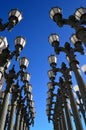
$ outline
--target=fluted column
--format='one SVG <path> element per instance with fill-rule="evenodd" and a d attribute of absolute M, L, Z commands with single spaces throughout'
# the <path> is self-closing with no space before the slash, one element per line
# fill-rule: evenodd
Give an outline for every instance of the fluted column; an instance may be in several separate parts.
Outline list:
<path fill-rule="evenodd" d="M 60 120 L 58 118 L 54 125 L 54 130 L 61 130 L 60 127 Z"/>
<path fill-rule="evenodd" d="M 26 123 L 24 122 L 23 126 L 23 130 L 26 130 Z"/>
<path fill-rule="evenodd" d="M 23 130 L 23 128 L 24 118 L 22 116 L 21 119 L 19 130 Z"/>
<path fill-rule="evenodd" d="M 17 114 L 16 115 L 16 121 L 15 126 L 15 130 L 19 130 L 20 123 L 21 111 L 22 110 L 18 110 Z"/>
<path fill-rule="evenodd" d="M 60 117 L 60 130 L 64 130 L 62 118 L 62 114 Z"/>
<path fill-rule="evenodd" d="M 69 93 L 68 91 L 69 95 L 71 104 L 72 111 L 74 116 L 74 119 L 76 127 L 77 130 L 84 130 L 82 126 L 82 125 L 79 113 L 77 107 L 76 101 L 73 94 L 72 89 L 72 87 L 70 86 L 68 87 L 69 91 Z"/>
<path fill-rule="evenodd" d="M 8 127 L 8 130 L 13 130 L 14 124 L 14 116 L 16 108 L 17 102 L 16 101 L 12 103 L 11 111 L 10 116 Z"/>
<path fill-rule="evenodd" d="M 63 127 L 64 130 L 68 130 L 66 120 L 65 115 L 63 109 L 62 111 L 62 115 Z"/>
<path fill-rule="evenodd" d="M 85 109 L 86 111 L 86 86 L 83 79 L 82 78 L 79 67 L 77 66 L 79 65 L 72 62 L 71 65 L 73 71 L 75 75 L 77 81 L 77 85 L 78 84 L 81 95 L 82 99 L 84 103 Z"/>
<path fill-rule="evenodd" d="M 0 130 L 4 130 L 6 118 L 7 112 L 9 101 L 10 96 L 10 92 L 7 92 L 5 95 L 3 103 L 2 108 L 0 115 Z"/>
<path fill-rule="evenodd" d="M 73 126 L 72 125 L 70 112 L 66 98 L 64 96 L 64 104 L 66 116 L 68 128 L 68 130 L 73 130 Z"/>

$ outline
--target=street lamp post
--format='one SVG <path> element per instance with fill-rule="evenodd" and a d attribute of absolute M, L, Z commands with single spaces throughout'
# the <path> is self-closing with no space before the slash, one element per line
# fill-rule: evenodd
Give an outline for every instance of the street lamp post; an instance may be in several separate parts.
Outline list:
<path fill-rule="evenodd" d="M 8 22 L 4 24 L 2 23 L 2 19 L 0 19 L 0 31 L 4 31 L 7 27 L 8 31 L 9 31 L 17 24 L 22 20 L 22 13 L 17 9 L 11 9 L 9 13 L 9 15 Z"/>
<path fill-rule="evenodd" d="M 76 10 L 74 15 L 70 15 L 68 18 L 68 19 L 63 18 L 62 15 L 62 9 L 58 7 L 55 7 L 50 10 L 50 15 L 51 19 L 53 19 L 59 27 L 62 27 L 64 25 L 68 25 L 75 29 L 77 38 L 81 40 L 84 44 L 86 47 L 86 29 L 84 25 L 86 24 L 86 18 L 85 20 L 86 16 L 86 8 L 84 8 L 82 7 Z"/>
<path fill-rule="evenodd" d="M 19 130 L 20 119 L 21 115 L 21 107 L 20 109 L 17 105 L 18 108 L 17 109 L 16 117 L 15 130 Z M 19 103 L 20 105 L 20 102 Z"/>
<path fill-rule="evenodd" d="M 61 51 L 66 53 L 67 59 L 68 59 L 71 70 L 73 70 L 74 73 L 76 77 L 77 81 L 81 94 L 85 107 L 86 110 L 86 86 L 84 82 L 80 73 L 80 71 L 78 65 L 79 63 L 76 59 L 74 52 L 81 52 L 79 53 L 84 54 L 84 52 L 82 48 L 81 49 L 79 48 L 72 48 L 68 42 L 65 43 L 64 47 L 60 47 L 59 44 L 59 39 L 58 35 L 54 34 L 53 34 L 49 36 L 49 41 L 52 46 L 53 46 L 56 53 L 57 54 L 59 54 Z"/>
<path fill-rule="evenodd" d="M 0 102 L 1 103 L 0 110 L 0 130 L 8 129 L 9 130 L 13 130 L 13 129 L 17 130 L 21 129 L 22 130 L 27 130 L 31 127 L 29 126 L 34 124 L 35 112 L 34 102 L 32 98 L 32 91 L 31 93 L 32 88 L 31 84 L 29 82 L 30 78 L 30 74 L 27 72 L 25 72 L 25 71 L 28 66 L 29 62 L 27 58 L 26 57 L 22 57 L 20 60 L 20 69 L 17 73 L 15 70 L 13 65 L 12 69 L 8 70 L 10 63 L 14 56 L 15 56 L 17 62 L 19 59 L 20 54 L 24 47 L 26 43 L 26 42 L 25 38 L 21 36 L 17 36 L 15 40 L 15 50 L 11 52 L 9 49 L 9 46 L 6 37 L 0 37 L 0 91 L 2 88 L 5 81 L 6 83 L 6 88 L 4 91 L 4 97 L 2 102 L 2 96 Z M 4 31 L 6 29 L 9 31 L 11 31 L 13 27 L 19 23 L 22 19 L 22 13 L 17 9 L 12 9 L 9 13 L 8 23 L 3 24 L 1 18 L 0 21 L 0 31 Z M 19 84 L 18 86 L 18 80 L 20 80 L 25 84 L 21 87 Z M 11 108 L 10 113 L 8 109 L 9 104 L 11 104 Z M 16 124 L 14 121 L 14 118 L 16 114 Z M 23 96 L 20 95 L 22 95 L 22 91 L 25 91 Z M 24 113 L 21 112 L 23 112 L 24 109 Z M 16 113 L 16 111 L 17 112 L 17 116 Z M 19 107 L 20 104 L 20 109 Z M 28 102 L 29 100 L 29 104 Z M 23 114 L 23 116 L 21 115 Z"/>
<path fill-rule="evenodd" d="M 9 119 L 8 130 L 13 130 L 14 126 L 14 117 L 17 105 L 17 101 L 19 97 L 19 96 L 16 90 L 17 90 L 18 87 L 19 89 L 18 83 L 12 87 L 14 87 L 14 88 L 12 92 L 12 97 L 11 106 L 11 110 Z"/>
<path fill-rule="evenodd" d="M 51 76 L 49 72 L 49 77 L 51 77 L 51 79 L 53 74 L 53 77 L 56 75 L 56 72 L 61 72 L 62 73 L 65 80 L 64 81 L 61 77 L 60 79 L 60 83 L 56 85 L 59 85 L 60 87 L 61 89 L 62 87 L 62 92 L 64 88 L 68 90 L 68 93 L 67 93 L 70 99 L 72 109 L 74 117 L 77 130 L 82 129 L 83 130 L 82 124 L 80 118 L 77 107 L 76 102 L 74 98 L 74 96 L 72 92 L 72 86 L 71 85 L 72 81 L 71 83 L 70 69 L 66 67 L 66 65 L 63 61 L 61 69 L 59 68 L 55 68 L 56 64 L 55 66 L 56 62 L 56 58 L 53 54 L 53 57 L 52 54 L 49 58 L 49 60 L 50 64 L 53 69 L 52 72 L 53 73 Z M 66 90 L 65 93 L 63 94 L 66 94 Z"/>
<path fill-rule="evenodd" d="M 78 86 L 74 86 L 73 88 L 78 98 L 77 103 L 78 107 L 79 105 L 79 110 L 82 114 L 85 124 L 86 124 L 85 109 L 82 101 L 81 95 L 79 91 L 79 90 Z"/>
<path fill-rule="evenodd" d="M 6 117 L 8 107 L 9 101 L 11 90 L 12 85 L 14 82 L 15 77 L 16 78 L 15 72 L 13 67 L 9 72 L 10 73 L 6 75 L 7 77 L 6 84 L 7 82 L 7 88 L 4 99 L 2 106 L 2 108 L 0 118 L 0 130 L 3 130 L 4 128 Z M 5 78 L 6 78 L 6 77 L 5 76 Z"/>

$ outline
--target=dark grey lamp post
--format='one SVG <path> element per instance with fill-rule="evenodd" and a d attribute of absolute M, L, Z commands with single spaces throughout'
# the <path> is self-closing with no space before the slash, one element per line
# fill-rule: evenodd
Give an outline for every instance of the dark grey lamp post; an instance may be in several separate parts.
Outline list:
<path fill-rule="evenodd" d="M 7 129 L 9 120 L 11 109 L 11 105 L 8 105 L 8 109 L 7 113 L 6 118 L 4 129 L 5 130 Z"/>
<path fill-rule="evenodd" d="M 67 103 L 67 99 L 66 98 L 68 98 L 67 93 L 68 93 L 67 90 L 66 86 L 65 86 L 60 89 L 62 90 L 63 94 L 65 95 L 63 97 L 64 106 L 65 106 L 66 118 L 67 118 L 68 129 L 72 130 L 73 128 L 72 128 L 71 117 L 70 117 L 70 111 L 69 111 L 68 103 Z M 55 70 L 58 70 L 58 72 L 62 72 L 64 74 L 64 70 L 61 69 L 60 68 L 55 68 L 56 65 L 56 62 L 57 60 L 56 60 L 57 59 L 55 55 L 51 55 L 51 56 L 49 56 L 48 60 L 49 60 L 50 66 L 54 69 L 54 73 L 52 69 L 52 72 L 54 75 L 53 75 L 53 78 L 55 76 L 56 73 L 55 73 Z M 55 86 L 60 86 L 60 83 L 61 81 L 59 81 L 59 83 L 55 82 L 54 80 L 53 82 L 50 82 L 48 84 L 49 89 L 52 89 L 53 90 Z M 48 77 L 52 77 L 52 75 Z M 65 76 L 67 76 L 66 74 Z M 70 76 L 68 76 L 70 78 Z M 51 105 L 52 103 L 50 103 Z M 53 60 L 52 60 L 53 57 Z M 69 72 L 67 73 L 68 74 Z M 51 70 L 50 71 L 51 71 Z M 69 70 L 68 71 L 69 71 Z M 50 73 L 49 74 L 50 74 Z M 52 78 L 51 78 L 52 79 Z"/>
<path fill-rule="evenodd" d="M 62 129 L 63 130 L 63 126 L 65 130 L 66 128 L 67 130 L 67 128 L 64 115 L 63 109 L 61 110 L 60 111 L 62 111 L 63 115 L 59 112 L 59 109 L 57 109 L 61 106 L 61 102 L 60 105 L 58 105 L 60 104 L 56 105 L 57 103 L 58 102 L 53 100 L 55 100 L 54 97 L 56 98 L 57 96 L 58 95 L 53 93 L 55 88 L 54 86 L 60 83 L 55 83 L 54 81 L 55 77 L 55 73 L 51 70 L 49 71 L 48 72 L 49 79 L 53 82 L 48 82 L 48 85 L 47 83 L 49 91 L 47 92 L 48 96 L 47 101 L 47 107 L 46 111 L 48 118 L 49 122 L 51 119 L 53 122 L 54 128 L 55 130 L 58 129 L 58 130 Z M 57 57 L 56 59 L 54 55 L 52 55 L 51 58 L 49 56 L 49 60 L 50 60 L 52 65 L 54 66 L 52 67 L 55 67 L 57 62 L 56 63 L 54 62 L 57 61 Z M 52 110 L 54 112 L 52 115 Z M 62 122 L 63 119 L 63 124 Z M 58 121 L 57 119 L 58 117 Z M 55 61 L 54 60 L 55 58 Z M 54 107 L 56 108 L 53 108 Z"/>
<path fill-rule="evenodd" d="M 83 129 L 80 117 L 77 107 L 75 99 L 71 88 L 72 88 L 71 84 L 67 82 L 63 82 L 62 80 L 63 84 L 62 82 L 61 85 L 62 87 L 67 86 L 68 90 L 68 94 L 70 99 L 71 105 L 72 110 L 73 114 L 76 127 L 77 130 L 82 129 L 83 130 Z"/>
<path fill-rule="evenodd" d="M 85 113 L 85 109 L 82 101 L 81 94 L 80 94 L 78 86 L 74 86 L 73 89 L 74 87 L 74 91 L 75 91 L 78 98 L 77 105 L 79 106 L 79 110 L 82 114 L 85 124 L 86 124 L 86 118 Z"/>
<path fill-rule="evenodd" d="M 24 120 L 24 116 L 26 113 L 26 111 L 24 111 L 24 104 L 22 104 L 21 113 L 20 125 L 19 129 L 22 130 L 23 128 Z"/>
<path fill-rule="evenodd" d="M 53 59 L 51 63 L 50 61 L 51 68 L 52 66 L 54 73 L 55 71 L 55 75 L 58 71 L 62 72 L 63 76 L 65 80 L 64 83 L 62 78 L 60 81 L 59 87 L 60 85 L 63 91 L 64 88 L 68 90 L 68 94 L 70 98 L 71 104 L 72 109 L 74 116 L 76 127 L 78 130 L 79 130 L 79 128 L 83 130 L 79 115 L 76 104 L 72 91 L 72 86 L 71 85 L 72 81 L 71 83 L 71 77 L 69 71 L 70 73 L 70 69 L 67 68 L 65 63 L 62 63 L 62 68 L 61 69 L 57 68 L 53 68 L 53 65 L 54 61 Z M 52 55 L 48 58 L 51 59 L 52 59 Z M 57 57 L 54 58 L 55 60 L 56 58 Z M 65 88 L 66 85 L 67 88 Z M 56 59 L 55 61 L 56 64 Z"/>
<path fill-rule="evenodd" d="M 6 117 L 7 110 L 9 102 L 10 95 L 11 91 L 12 85 L 14 82 L 14 81 L 17 77 L 16 73 L 13 67 L 12 70 L 9 71 L 9 73 L 6 73 L 4 69 L 4 76 L 4 77 L 6 81 L 7 86 L 5 92 L 6 90 L 5 97 L 3 103 L 2 110 L 0 118 L 0 129 L 3 130 Z M 15 41 L 15 48 L 16 48 L 14 52 L 13 50 L 12 54 L 8 49 L 8 47 L 3 50 L 1 54 L 3 60 L 2 61 L 1 66 L 3 66 L 3 64 L 6 68 L 5 69 L 7 69 L 6 65 L 7 67 L 7 62 L 12 59 L 15 54 L 16 58 L 17 59 L 19 55 L 25 44 L 25 39 L 22 37 L 17 37 Z M 6 42 L 6 40 L 4 41 L 4 37 L 2 40 L 2 42 L 5 42 Z"/>
<path fill-rule="evenodd" d="M 5 91 L 1 91 L 0 94 L 0 112 L 2 108 L 3 100 L 5 95 Z"/>
<path fill-rule="evenodd" d="M 22 80 L 24 84 L 23 86 L 24 90 L 24 94 L 25 96 L 23 100 L 23 101 L 26 100 L 26 104 L 28 116 L 28 123 L 30 128 L 30 125 L 34 123 L 35 114 L 34 105 L 33 97 L 32 92 L 32 85 L 30 83 L 30 74 L 28 72 L 23 72 L 25 73 L 21 73 L 22 77 L 21 81 Z M 29 63 L 28 59 L 24 57 L 22 59 L 21 57 L 20 64 L 20 68 L 24 71 L 24 69 L 26 69 Z M 27 129 L 27 123 L 25 122 L 25 118 L 23 118 L 22 121 L 23 121 L 23 125 L 21 126 L 24 126 L 24 123 Z"/>
<path fill-rule="evenodd" d="M 76 10 L 74 15 L 70 15 L 68 18 L 68 19 L 63 18 L 62 15 L 62 10 L 60 8 L 56 7 L 52 8 L 50 11 L 50 15 L 51 19 L 53 19 L 59 27 L 62 27 L 64 25 L 69 25 L 73 28 L 75 29 L 77 38 L 81 40 L 84 44 L 86 47 L 86 29 L 84 25 L 86 24 L 86 18 L 85 20 L 86 16 L 86 8 L 84 8 L 82 7 Z"/>
<path fill-rule="evenodd" d="M 30 125 L 34 125 L 34 119 L 36 114 L 34 104 L 32 93 L 30 91 L 28 92 L 27 93 L 27 105 L 29 117 L 29 123 Z"/>
<path fill-rule="evenodd" d="M 54 113 L 56 116 L 58 111 L 59 115 L 59 119 L 60 123 L 60 129 L 65 130 L 63 129 L 67 129 L 66 122 L 64 116 L 63 108 L 64 108 L 62 97 L 62 91 L 61 93 L 60 89 L 58 89 L 58 92 L 55 104 Z M 55 120 L 56 120 L 55 123 L 57 121 L 57 117 Z"/>
<path fill-rule="evenodd" d="M 15 72 L 13 67 L 9 72 L 10 73 L 6 74 L 5 78 L 6 80 L 7 88 L 5 92 L 5 96 L 3 101 L 1 113 L 0 118 L 0 129 L 3 130 L 4 128 L 6 117 L 8 107 L 9 101 L 11 90 L 12 85 L 14 82 L 15 77 L 16 78 Z"/>
<path fill-rule="evenodd" d="M 68 97 L 66 96 L 67 94 L 66 94 L 66 89 L 63 96 L 62 96 L 62 99 L 64 103 L 65 113 L 66 113 L 67 125 L 68 125 L 68 129 L 72 130 L 73 128 L 72 128 L 71 117 L 70 117 L 70 110 L 69 110 L 68 104 L 66 98 Z M 60 82 L 59 83 L 56 83 L 56 82 L 50 82 L 48 83 L 49 85 L 48 86 L 49 86 L 49 91 L 50 89 L 54 89 L 54 87 L 57 85 L 59 86 L 60 85 Z M 48 101 L 47 101 L 48 106 L 52 106 L 53 103 L 53 101 L 50 99 L 50 97 L 48 98 Z M 51 115 L 51 112 L 50 111 L 52 109 L 52 107 L 50 107 L 50 110 L 49 109 L 47 110 L 47 114 L 49 116 Z M 62 90 L 65 89 L 65 86 L 63 88 L 61 88 L 62 93 L 63 91 Z M 58 122 L 57 125 L 59 126 L 59 120 L 57 121 Z M 51 96 L 52 97 L 52 96 Z M 59 107 L 59 106 L 58 106 Z M 58 129 L 59 129 L 59 128 Z"/>
<path fill-rule="evenodd" d="M 25 97 L 24 97 L 23 101 L 26 100 L 27 104 L 27 110 L 28 114 L 29 118 L 28 116 L 29 119 L 27 120 L 31 121 L 33 118 L 36 118 L 32 116 L 34 116 L 34 112 L 31 111 L 31 108 L 34 108 L 34 101 L 32 99 L 32 85 L 28 82 L 30 82 L 30 74 L 28 72 L 23 72 L 25 73 L 21 73 L 22 77 L 22 80 L 24 84 L 23 86 L 24 90 Z M 28 58 L 23 57 L 22 59 L 21 57 L 20 64 L 20 68 L 24 71 L 24 69 L 26 69 L 29 63 L 30 62 L 26 59 Z M 21 122 L 20 129 L 24 129 L 22 128 L 25 127 L 27 128 L 27 123 L 25 121 L 26 116 L 25 116 L 21 118 L 22 124 Z M 32 123 L 33 122 L 30 123 L 28 122 L 30 126 Z M 29 100 L 29 104 L 28 102 Z"/>
<path fill-rule="evenodd" d="M 19 130 L 20 123 L 21 113 L 21 105 L 20 107 L 21 103 L 21 99 L 19 97 L 19 102 L 17 104 L 17 108 L 16 117 L 15 130 Z"/>
<path fill-rule="evenodd" d="M 59 39 L 58 35 L 54 34 L 52 34 L 51 36 L 50 34 L 49 41 L 52 46 L 53 46 L 56 53 L 57 54 L 59 54 L 61 51 L 66 53 L 67 58 L 69 62 L 69 64 L 74 73 L 79 87 L 81 94 L 85 107 L 86 110 L 86 87 L 84 82 L 80 73 L 80 70 L 78 66 L 79 63 L 76 59 L 74 52 L 80 52 L 82 55 L 84 53 L 82 47 L 80 51 L 80 48 L 72 48 L 69 43 L 66 42 L 64 46 L 65 47 L 60 47 L 59 44 Z"/>
<path fill-rule="evenodd" d="M 19 95 L 20 97 L 19 90 L 18 92 L 19 86 L 17 82 L 14 86 L 13 84 L 12 97 L 11 101 L 12 99 L 11 104 L 11 108 L 10 115 L 9 119 L 8 130 L 13 130 L 14 124 L 14 117 L 16 110 L 17 106 L 17 102 L 19 99 Z"/>
<path fill-rule="evenodd" d="M 2 19 L 0 19 L 0 31 L 4 31 L 7 27 L 8 31 L 9 31 L 17 24 L 22 20 L 22 13 L 17 9 L 12 9 L 11 11 L 10 9 L 9 15 L 8 22 L 4 24 L 2 23 Z"/>
<path fill-rule="evenodd" d="M 62 90 L 62 92 L 65 88 L 65 92 L 62 93 L 64 93 L 63 99 L 65 109 L 67 121 L 68 129 L 73 130 L 71 121 L 70 112 L 68 106 L 67 99 L 66 101 L 67 96 L 66 97 L 65 95 L 67 95 L 67 90 L 66 90 L 65 86 L 61 88 Z M 55 70 L 56 58 L 56 56 L 55 55 L 51 55 L 52 56 L 48 56 L 50 57 L 48 58 L 50 62 L 51 60 L 50 64 Z M 59 81 L 59 83 L 52 81 L 54 82 L 49 82 L 48 85 L 49 89 L 53 90 L 55 86 L 60 86 L 60 82 L 62 81 Z M 53 75 L 50 75 L 50 72 L 49 75 L 50 79 L 53 79 L 51 77 L 53 76 L 54 77 L 56 73 L 54 73 L 56 72 L 52 70 Z M 63 72 L 61 69 L 57 69 L 60 73 L 62 71 Z M 52 102 L 49 103 L 52 105 Z M 53 56 L 53 60 L 50 59 L 52 59 Z M 54 61 L 54 59 L 55 59 L 55 60 Z M 51 71 L 51 70 L 50 69 L 50 71 Z M 48 70 L 48 72 L 49 72 L 49 71 Z M 52 96 L 51 95 L 51 97 L 52 97 Z M 50 114 L 49 113 L 49 115 L 50 115 Z M 58 119 L 58 121 L 59 121 L 59 120 Z"/>
<path fill-rule="evenodd" d="M 0 55 L 0 59 L 1 63 L 0 61 L 0 67 L 4 67 L 6 70 L 8 66 L 10 62 L 10 61 L 13 57 L 14 56 L 15 56 L 17 60 L 19 56 L 21 51 L 24 47 L 26 43 L 25 39 L 21 36 L 17 36 L 15 40 L 15 49 L 12 53 L 9 49 L 9 47 L 6 37 L 0 37 L 0 41 L 2 45 L 1 49 L 0 47 L 1 51 Z"/>

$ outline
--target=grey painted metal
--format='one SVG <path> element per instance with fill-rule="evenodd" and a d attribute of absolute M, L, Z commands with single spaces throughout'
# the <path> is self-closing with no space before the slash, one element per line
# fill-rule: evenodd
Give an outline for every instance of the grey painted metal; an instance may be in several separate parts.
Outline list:
<path fill-rule="evenodd" d="M 58 119 L 56 123 L 55 122 L 54 130 L 61 130 L 60 127 L 60 120 Z"/>
<path fill-rule="evenodd" d="M 77 130 L 84 130 L 82 125 L 79 113 L 77 107 L 76 101 L 73 94 L 71 85 L 69 88 L 68 86 L 69 90 L 69 94 L 71 105 L 72 110 L 73 114 L 76 127 Z"/>
<path fill-rule="evenodd" d="M 16 119 L 15 130 L 19 130 L 20 123 L 21 111 L 22 110 L 18 110 L 16 117 Z"/>
<path fill-rule="evenodd" d="M 64 130 L 68 130 L 67 125 L 66 118 L 64 113 L 64 109 L 62 112 L 62 115 L 63 127 Z"/>
<path fill-rule="evenodd" d="M 23 130 L 24 119 L 25 118 L 21 117 L 20 126 L 19 130 Z"/>
<path fill-rule="evenodd" d="M 6 93 L 5 97 L 4 98 L 2 109 L 0 116 L 0 130 L 4 130 L 6 118 L 7 111 L 9 102 L 10 94 L 11 93 Z"/>
<path fill-rule="evenodd" d="M 13 104 L 12 105 L 10 116 L 8 127 L 8 130 L 13 130 L 14 124 L 14 116 L 16 108 L 16 104 L 15 103 Z"/>
<path fill-rule="evenodd" d="M 64 98 L 64 103 L 65 111 L 67 122 L 68 130 L 73 130 L 73 126 L 72 125 L 70 112 L 67 101 L 66 102 L 66 98 Z"/>
<path fill-rule="evenodd" d="M 83 79 L 82 78 L 80 71 L 80 70 L 77 66 L 76 64 L 72 63 L 71 62 L 71 66 L 76 78 L 78 86 L 79 86 L 79 88 L 83 102 L 84 102 L 85 109 L 86 111 L 86 86 Z"/>
<path fill-rule="evenodd" d="M 64 130 L 63 126 L 62 115 L 60 117 L 60 130 Z"/>
<path fill-rule="evenodd" d="M 26 123 L 24 122 L 23 126 L 23 130 L 26 130 Z"/>

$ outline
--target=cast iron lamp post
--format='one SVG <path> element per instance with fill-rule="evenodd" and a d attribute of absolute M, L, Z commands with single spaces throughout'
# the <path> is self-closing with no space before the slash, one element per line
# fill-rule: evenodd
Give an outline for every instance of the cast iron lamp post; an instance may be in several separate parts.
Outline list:
<path fill-rule="evenodd" d="M 78 105 L 79 106 L 79 110 L 81 113 L 83 117 L 85 123 L 86 125 L 86 118 L 85 113 L 85 109 L 82 101 L 81 94 L 80 94 L 78 86 L 77 85 L 73 87 L 74 90 L 78 98 L 77 106 Z"/>
<path fill-rule="evenodd" d="M 75 29 L 77 38 L 81 40 L 84 44 L 86 47 L 86 29 L 84 25 L 86 25 L 86 8 L 84 8 L 82 7 L 76 10 L 74 15 L 70 15 L 68 18 L 68 19 L 63 18 L 62 13 L 62 9 L 59 8 L 59 7 L 55 7 L 50 10 L 50 15 L 51 19 L 53 19 L 59 27 L 62 27 L 64 25 L 69 25 L 73 28 Z"/>
<path fill-rule="evenodd" d="M 4 24 L 2 23 L 2 19 L 0 19 L 0 31 L 4 31 L 7 27 L 8 31 L 9 31 L 17 24 L 22 20 L 22 13 L 17 9 L 12 9 L 11 11 L 10 9 L 9 15 L 8 22 Z"/>
<path fill-rule="evenodd" d="M 61 89 L 62 87 L 62 91 L 65 92 L 64 95 L 67 94 L 69 96 L 70 100 L 73 113 L 74 117 L 77 130 L 79 129 L 79 128 L 83 130 L 82 125 L 80 119 L 80 118 L 77 107 L 76 102 L 73 95 L 72 90 L 71 82 L 72 84 L 71 79 L 70 72 L 70 68 L 67 68 L 65 63 L 62 63 L 62 67 L 60 68 L 55 68 L 56 60 L 56 56 L 55 58 L 54 54 L 52 59 L 52 55 L 50 56 L 49 57 L 50 64 L 53 69 L 52 71 L 53 75 L 50 73 L 49 74 L 50 79 L 52 79 L 52 75 L 54 77 L 55 76 L 57 72 L 61 72 L 62 73 L 65 80 L 64 82 L 62 78 L 60 78 L 60 82 L 61 83 L 57 84 L 57 86 L 58 84 Z M 70 127 L 71 125 L 69 126 L 70 130 L 72 127 Z M 55 83 L 52 85 L 56 85 Z M 67 91 L 69 92 L 66 92 Z"/>
<path fill-rule="evenodd" d="M 11 90 L 12 85 L 14 82 L 15 77 L 16 78 L 15 72 L 13 67 L 9 72 L 9 73 L 5 75 L 6 82 L 7 86 L 5 93 L 5 96 L 3 101 L 1 113 L 0 118 L 0 129 L 3 130 L 4 128 L 6 117 L 8 107 L 9 101 Z"/>
<path fill-rule="evenodd" d="M 66 53 L 67 58 L 70 66 L 71 70 L 73 70 L 74 73 L 79 87 L 83 102 L 84 102 L 85 108 L 86 110 L 86 87 L 84 82 L 80 73 L 80 70 L 78 66 L 79 63 L 77 59 L 76 61 L 76 57 L 75 52 L 81 52 L 79 53 L 84 54 L 84 52 L 83 48 L 80 49 L 79 47 L 75 48 L 72 48 L 68 42 L 65 43 L 64 47 L 60 47 L 59 44 L 59 36 L 55 34 L 53 34 L 49 36 L 49 41 L 52 46 L 53 46 L 56 53 L 56 54 L 60 54 L 58 53 L 62 52 Z"/>
<path fill-rule="evenodd" d="M 7 62 L 8 61 L 12 59 L 15 54 L 16 58 L 16 60 L 19 56 L 21 51 L 25 45 L 25 43 L 26 43 L 24 38 L 20 36 L 16 38 L 15 43 L 15 48 L 16 48 L 13 52 L 7 51 L 6 55 L 5 52 L 5 50 L 8 50 L 8 48 L 7 46 L 4 50 L 3 48 L 1 55 L 3 60 L 1 66 L 5 65 L 3 66 L 5 66 L 4 69 L 5 67 L 3 74 L 6 81 L 7 87 L 6 87 L 4 100 L 2 106 L 2 110 L 0 118 L 0 129 L 3 130 L 6 118 L 7 110 L 9 102 L 10 94 L 12 90 L 12 85 L 13 87 L 14 82 L 18 77 L 20 74 L 21 72 L 21 80 L 24 76 L 24 73 L 27 73 L 25 72 L 21 70 L 16 74 L 15 69 L 14 71 L 14 67 L 8 72 L 4 71 L 8 68 L 6 68 Z M 23 70 L 26 68 L 27 68 L 28 64 L 28 62 L 27 57 L 26 59 L 25 57 L 21 59 L 20 63 L 20 67 L 24 69 Z M 4 38 L 2 38 L 2 44 L 3 42 L 7 43 L 4 41 Z M 28 79 L 27 76 L 26 74 L 26 78 Z M 23 63 L 22 61 L 23 59 Z"/>
<path fill-rule="evenodd" d="M 0 49 L 1 49 L 0 58 L 1 63 L 0 61 L 0 67 L 4 67 L 6 70 L 8 66 L 10 62 L 10 61 L 13 57 L 14 56 L 15 56 L 17 60 L 19 56 L 20 54 L 20 53 L 24 47 L 26 43 L 26 39 L 25 41 L 24 37 L 20 36 L 17 36 L 15 40 L 15 49 L 12 53 L 9 49 L 9 47 L 6 37 L 0 37 L 0 41 L 2 45 Z"/>
<path fill-rule="evenodd" d="M 14 124 L 14 116 L 16 111 L 17 103 L 18 99 L 19 101 L 19 95 L 20 97 L 19 90 L 18 92 L 19 86 L 17 82 L 14 86 L 13 84 L 13 86 L 12 90 L 13 88 L 12 93 L 11 105 L 11 109 L 9 119 L 8 126 L 8 130 L 13 130 Z"/>
<path fill-rule="evenodd" d="M 59 86 L 63 94 L 60 94 L 63 96 L 61 97 L 63 101 L 66 114 L 66 118 L 68 127 L 68 129 L 73 130 L 71 120 L 70 113 L 67 101 L 68 95 L 67 97 L 68 93 L 68 88 L 65 88 L 68 86 L 65 86 L 61 87 L 61 83 L 62 83 L 60 79 L 59 78 L 59 83 L 58 83 L 54 81 L 48 83 L 48 86 L 49 90 L 53 90 L 54 91 L 55 86 Z M 56 62 L 57 64 L 56 60 L 57 62 L 56 58 L 57 59 L 55 55 L 52 55 L 48 57 L 48 58 L 50 65 L 53 69 L 53 70 L 48 71 L 48 74 L 51 81 L 52 77 L 55 77 L 56 73 L 55 71 L 61 72 L 61 73 L 66 76 L 64 77 L 68 79 L 66 80 L 70 79 L 70 75 L 68 75 L 69 71 L 71 70 L 69 70 L 66 72 L 67 74 L 65 74 L 64 70 L 65 72 L 65 68 L 62 67 L 62 69 L 60 68 L 56 68 Z M 52 104 L 52 102 L 49 103 Z M 65 128 L 67 129 L 66 126 Z M 59 107 L 58 105 L 57 107 Z M 53 73 L 50 73 L 51 72 Z"/>
<path fill-rule="evenodd" d="M 48 83 L 48 87 L 53 89 L 51 90 L 53 90 L 55 85 L 59 86 L 64 94 L 65 96 L 65 94 L 69 96 L 70 97 L 71 105 L 75 121 L 76 127 L 78 130 L 79 128 L 83 130 L 82 125 L 80 119 L 80 118 L 77 107 L 76 102 L 73 95 L 72 90 L 71 82 L 72 84 L 71 80 L 71 76 L 70 73 L 71 69 L 66 67 L 66 65 L 63 61 L 62 66 L 61 68 L 56 68 L 56 63 L 57 59 L 56 61 L 56 56 L 52 55 L 50 57 L 49 55 L 49 59 L 48 57 L 50 65 L 53 69 L 49 71 L 48 72 L 49 77 L 52 82 Z M 62 74 L 63 78 L 64 76 L 65 82 L 61 77 L 59 83 L 57 83 L 53 81 L 55 78 L 57 72 L 61 72 L 63 75 Z M 71 122 L 70 124 L 68 119 L 68 125 L 69 125 L 68 129 L 72 129 L 71 124 L 70 126 Z M 69 116 L 67 115 L 67 117 L 71 117 Z M 68 111 L 65 112 L 68 113 Z"/>

